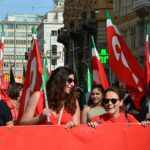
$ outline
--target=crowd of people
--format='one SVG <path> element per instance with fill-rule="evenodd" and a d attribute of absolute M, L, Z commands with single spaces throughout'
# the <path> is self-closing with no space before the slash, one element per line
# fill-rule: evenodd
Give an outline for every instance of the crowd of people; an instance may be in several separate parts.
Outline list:
<path fill-rule="evenodd" d="M 46 107 L 44 99 L 44 91 L 37 91 L 32 95 L 27 104 L 23 114 L 18 124 L 16 125 L 37 125 L 41 124 L 43 125 L 47 124 L 56 125 L 63 125 L 67 128 L 71 128 L 74 126 L 81 124 L 86 124 L 91 127 L 97 128 L 99 124 L 104 123 L 128 123 L 128 124 L 141 122 L 145 126 L 150 124 L 150 121 L 146 117 L 147 111 L 143 112 L 146 106 L 145 102 L 148 102 L 147 98 L 143 99 L 141 106 L 141 110 L 134 110 L 135 113 L 132 114 L 129 108 L 129 103 L 125 102 L 126 97 L 121 87 L 120 88 L 116 87 L 111 87 L 105 90 L 103 89 L 102 85 L 95 85 L 93 86 L 90 94 L 89 99 L 83 110 L 82 111 L 80 106 L 82 99 L 82 87 L 76 87 L 74 79 L 74 74 L 73 70 L 68 67 L 59 67 L 53 71 L 46 85 L 48 108 Z M 10 109 L 2 99 L 0 102 L 0 125 L 3 126 L 5 125 L 9 127 L 14 125 L 16 123 L 12 116 Z M 19 85 L 15 84 L 17 85 L 12 86 L 10 90 L 9 95 L 16 107 L 17 113 L 19 109 L 20 98 L 23 87 L 23 85 Z M 129 101 L 132 102 L 132 100 Z"/>

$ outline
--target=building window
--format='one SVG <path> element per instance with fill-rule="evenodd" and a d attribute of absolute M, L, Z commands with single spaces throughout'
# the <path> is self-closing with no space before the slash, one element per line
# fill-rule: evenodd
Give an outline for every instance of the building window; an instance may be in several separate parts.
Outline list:
<path fill-rule="evenodd" d="M 57 64 L 57 59 L 52 59 L 51 62 L 53 66 L 56 66 Z"/>
<path fill-rule="evenodd" d="M 14 32 L 5 32 L 5 36 L 8 37 L 13 37 L 14 36 Z"/>
<path fill-rule="evenodd" d="M 56 55 L 57 53 L 57 45 L 52 45 L 52 55 Z"/>
<path fill-rule="evenodd" d="M 57 36 L 57 31 L 53 30 L 52 32 L 51 30 L 51 36 Z"/>
<path fill-rule="evenodd" d="M 17 23 L 16 28 L 17 29 L 26 29 L 26 25 L 19 25 L 21 24 L 18 25 Z"/>
<path fill-rule="evenodd" d="M 12 24 L 8 24 L 4 26 L 7 28 L 5 29 L 13 29 L 14 27 L 14 25 Z"/>

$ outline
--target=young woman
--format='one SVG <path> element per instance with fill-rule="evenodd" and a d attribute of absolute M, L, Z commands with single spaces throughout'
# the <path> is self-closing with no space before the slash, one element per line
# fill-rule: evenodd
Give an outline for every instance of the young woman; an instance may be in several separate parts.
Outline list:
<path fill-rule="evenodd" d="M 50 78 L 47 83 L 46 90 L 47 88 L 47 93 L 48 103 L 49 109 L 44 108 L 45 106 L 44 104 L 43 93 L 39 92 L 39 91 L 34 93 L 28 103 L 24 113 L 20 121 L 20 124 L 24 125 L 41 124 L 47 124 L 46 119 L 47 115 L 50 116 L 50 123 L 53 124 L 65 124 L 65 128 L 70 128 L 80 123 L 80 111 L 78 102 L 75 98 L 73 93 L 74 83 L 74 73 L 70 68 L 66 67 L 59 67 L 53 71 Z"/>
<path fill-rule="evenodd" d="M 81 123 L 87 123 L 92 120 L 93 117 L 104 114 L 105 112 L 106 114 L 106 112 L 102 105 L 101 104 L 102 100 L 103 92 L 104 91 L 102 86 L 100 85 L 95 85 L 94 87 L 93 85 L 93 89 L 92 87 L 90 98 L 88 102 L 88 106 L 86 106 L 83 110 L 81 118 Z"/>
<path fill-rule="evenodd" d="M 101 116 L 97 116 L 93 118 L 91 122 L 88 123 L 88 125 L 92 127 L 97 128 L 99 123 L 138 123 L 138 121 L 130 114 L 126 114 L 123 112 L 121 112 L 121 109 L 120 109 L 123 104 L 123 99 L 122 101 L 123 95 L 115 88 L 108 88 L 108 89 L 104 91 L 104 97 L 102 101 L 102 105 L 103 105 L 107 113 Z"/>

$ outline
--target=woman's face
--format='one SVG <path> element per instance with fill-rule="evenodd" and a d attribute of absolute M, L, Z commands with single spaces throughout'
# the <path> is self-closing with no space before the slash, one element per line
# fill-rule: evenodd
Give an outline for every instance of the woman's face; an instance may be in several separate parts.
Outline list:
<path fill-rule="evenodd" d="M 117 117 L 118 116 L 120 111 L 120 107 L 123 105 L 123 101 L 121 100 L 119 100 L 119 98 L 118 94 L 113 91 L 108 91 L 105 96 L 103 100 L 103 102 L 105 109 L 111 117 Z"/>
<path fill-rule="evenodd" d="M 101 90 L 100 92 L 98 88 L 94 88 L 91 93 L 91 98 L 94 104 L 95 105 L 100 104 L 102 99 L 102 94 Z"/>
<path fill-rule="evenodd" d="M 70 93 L 73 89 L 75 84 L 74 81 L 74 75 L 72 74 L 71 73 L 68 77 L 67 82 L 66 80 L 65 91 L 66 94 L 70 94 Z"/>

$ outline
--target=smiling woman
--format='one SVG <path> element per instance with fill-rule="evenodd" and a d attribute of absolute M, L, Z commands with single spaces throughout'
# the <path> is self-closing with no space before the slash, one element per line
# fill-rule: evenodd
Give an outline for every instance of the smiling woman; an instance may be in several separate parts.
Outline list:
<path fill-rule="evenodd" d="M 123 112 L 121 112 L 121 108 L 123 104 L 123 98 L 122 100 L 123 96 L 122 94 L 118 89 L 114 88 L 109 88 L 104 91 L 104 98 L 102 100 L 102 104 L 104 107 L 107 113 L 103 115 L 94 117 L 90 123 L 87 124 L 92 127 L 97 128 L 99 123 L 138 123 L 138 122 L 131 114 L 127 114 Z"/>
<path fill-rule="evenodd" d="M 80 111 L 78 102 L 75 98 L 73 93 L 74 85 L 74 73 L 70 68 L 66 67 L 59 67 L 53 71 L 46 85 L 48 102 L 49 109 L 43 108 L 45 107 L 44 100 L 43 92 L 38 91 L 34 93 L 28 103 L 24 113 L 20 121 L 20 124 L 24 125 L 39 124 L 47 124 L 46 120 L 46 116 L 50 116 L 50 123 L 53 124 L 65 124 L 65 128 L 70 128 L 80 123 Z"/>

